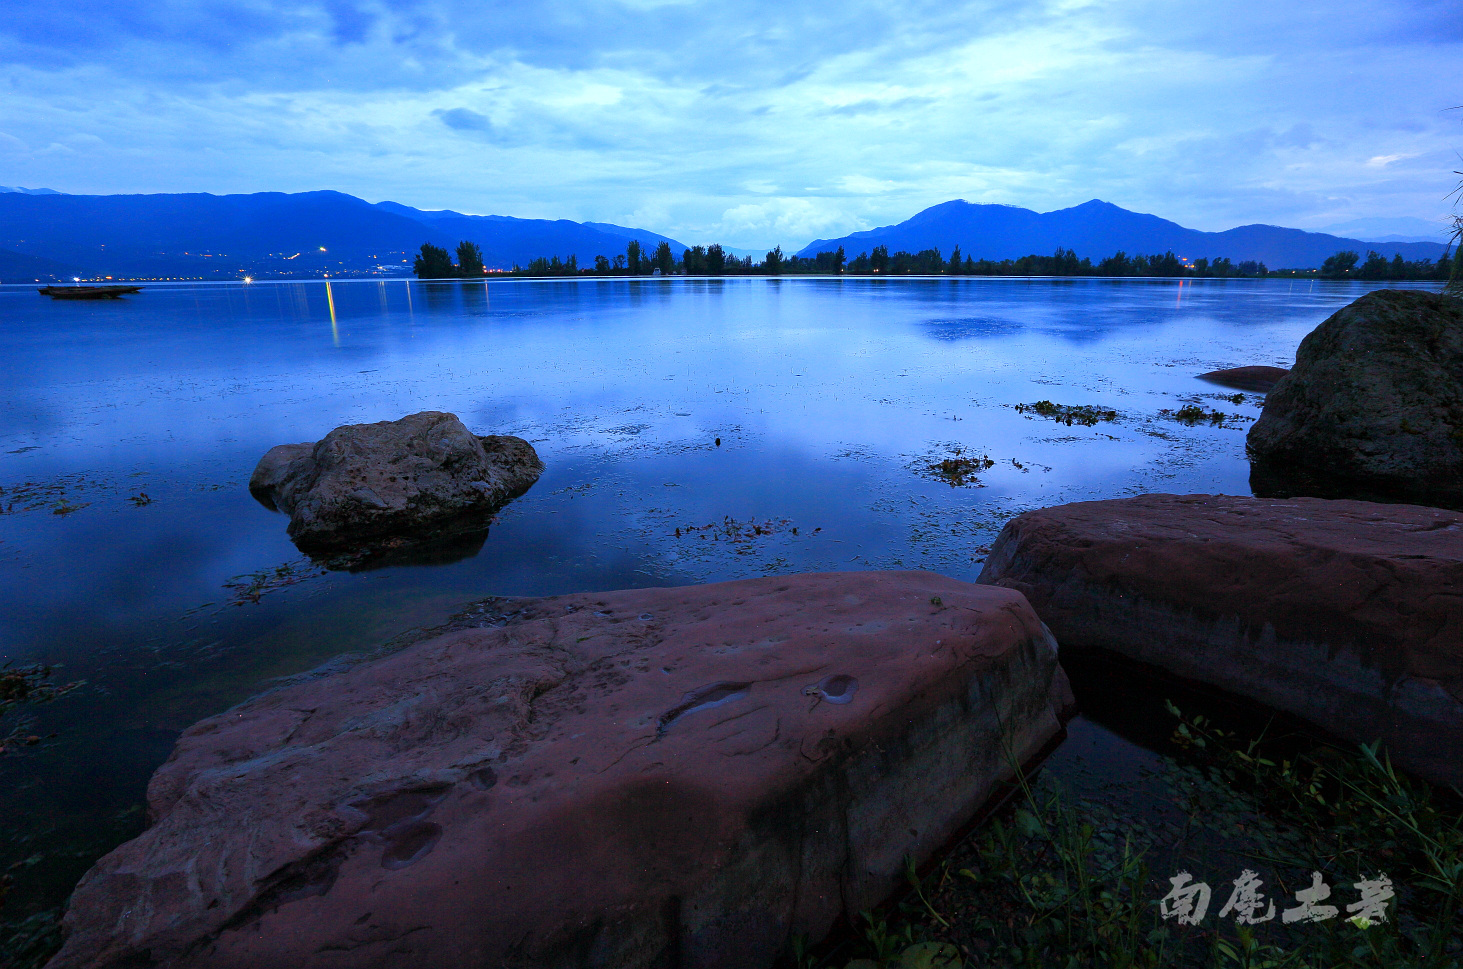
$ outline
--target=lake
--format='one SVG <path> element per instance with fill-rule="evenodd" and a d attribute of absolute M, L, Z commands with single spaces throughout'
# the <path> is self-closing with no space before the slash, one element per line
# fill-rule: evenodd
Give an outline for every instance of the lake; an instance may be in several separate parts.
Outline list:
<path fill-rule="evenodd" d="M 1263 401 L 1196 380 L 1203 371 L 1248 364 L 1290 366 L 1298 341 L 1334 310 L 1380 284 L 1236 280 L 756 279 L 498 281 L 459 284 L 391 281 L 152 285 L 125 301 L 51 302 L 30 287 L 0 286 L 0 488 L 0 663 L 60 663 L 56 678 L 86 685 L 33 713 L 44 744 L 0 757 L 0 868 L 16 879 L 5 917 L 59 905 L 95 857 L 141 830 L 144 787 L 182 729 L 282 677 L 442 622 L 470 599 L 693 583 L 798 571 L 921 568 L 973 580 L 1004 521 L 1031 507 L 1149 492 L 1249 494 L 1243 437 Z M 349 572 L 324 570 L 299 554 L 285 536 L 286 519 L 251 499 L 245 483 L 259 458 L 274 444 L 316 440 L 340 424 L 391 420 L 421 410 L 453 411 L 476 434 L 516 434 L 531 441 L 548 468 L 531 491 L 503 510 L 477 554 Z M 1144 756 L 1119 725 L 1087 716 L 1074 723 L 1070 747 L 1122 771 Z M 1114 410 L 1116 419 L 1070 425 L 1017 406 L 1044 401 Z M 1170 414 L 1189 403 L 1227 415 L 1222 424 L 1184 425 Z M 948 458 L 973 458 L 984 471 L 954 482 L 931 467 Z"/>

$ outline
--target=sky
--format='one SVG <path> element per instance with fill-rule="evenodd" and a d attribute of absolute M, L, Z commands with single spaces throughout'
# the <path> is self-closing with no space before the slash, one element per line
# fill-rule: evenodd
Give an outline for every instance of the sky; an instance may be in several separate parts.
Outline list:
<path fill-rule="evenodd" d="M 541 0 L 512 3 L 457 0 L 67 0 L 7 0 L 0 22 L 0 183 L 86 194 L 335 190 L 429 209 L 614 223 L 659 231 L 685 242 L 796 249 L 810 240 L 901 221 L 928 205 L 955 198 L 1051 211 L 1096 198 L 1210 231 L 1256 222 L 1314 228 L 1360 219 L 1446 219 L 1463 160 L 1463 34 L 1463 5 L 1456 0 L 1205 0 L 869 1 L 863 0 Z"/>

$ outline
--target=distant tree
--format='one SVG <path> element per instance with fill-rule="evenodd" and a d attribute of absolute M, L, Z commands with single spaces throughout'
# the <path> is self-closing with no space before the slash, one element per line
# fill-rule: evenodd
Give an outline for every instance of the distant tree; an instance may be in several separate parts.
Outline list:
<path fill-rule="evenodd" d="M 779 244 L 774 250 L 767 252 L 763 265 L 766 272 L 771 275 L 779 275 L 782 271 L 783 255 Z"/>
<path fill-rule="evenodd" d="M 625 254 L 618 254 L 614 256 L 613 265 L 613 270 L 616 272 L 621 272 L 627 269 L 627 262 Z"/>
<path fill-rule="evenodd" d="M 707 264 L 707 252 L 704 246 L 697 245 L 683 251 L 682 264 L 685 275 L 705 275 L 708 269 Z"/>
<path fill-rule="evenodd" d="M 870 268 L 875 272 L 883 272 L 887 270 L 889 266 L 889 255 L 887 246 L 882 245 L 874 247 L 869 257 Z"/>
<path fill-rule="evenodd" d="M 437 279 L 457 276 L 457 268 L 452 262 L 449 253 L 443 248 L 425 242 L 414 261 L 414 272 L 419 279 Z"/>
<path fill-rule="evenodd" d="M 712 275 L 722 275 L 726 267 L 726 255 L 723 248 L 720 244 L 713 244 L 706 251 L 706 271 Z"/>
<path fill-rule="evenodd" d="M 843 274 L 846 260 L 844 247 L 840 245 L 834 253 L 834 271 L 838 274 Z"/>
<path fill-rule="evenodd" d="M 1388 277 L 1388 263 L 1380 254 L 1373 250 L 1368 252 L 1367 257 L 1359 269 L 1353 274 L 1359 278 L 1371 280 L 1380 280 Z"/>
<path fill-rule="evenodd" d="M 1355 251 L 1341 251 L 1326 259 L 1323 263 L 1320 273 L 1323 277 L 1336 278 L 1351 276 L 1360 256 Z"/>
<path fill-rule="evenodd" d="M 1395 255 L 1388 268 L 1388 278 L 1396 280 L 1404 279 L 1408 277 L 1408 265 L 1399 252 Z"/>
<path fill-rule="evenodd" d="M 653 259 L 654 264 L 662 276 L 669 276 L 675 267 L 676 261 L 668 242 L 662 240 L 656 248 Z"/>
<path fill-rule="evenodd" d="M 456 248 L 458 272 L 463 278 L 480 278 L 485 272 L 481 251 L 477 244 L 469 241 L 461 241 Z"/>
<path fill-rule="evenodd" d="M 1097 270 L 1100 275 L 1109 276 L 1125 276 L 1134 274 L 1134 268 L 1125 251 L 1119 250 L 1115 254 L 1104 259 L 1098 264 Z"/>
<path fill-rule="evenodd" d="M 628 243 L 626 252 L 627 270 L 632 275 L 639 275 L 641 272 L 642 254 L 641 245 L 638 240 L 632 240 Z"/>
<path fill-rule="evenodd" d="M 597 255 L 595 258 L 595 265 L 594 272 L 601 274 L 608 274 L 610 271 L 610 262 L 604 255 Z"/>
<path fill-rule="evenodd" d="M 952 274 L 956 274 L 960 272 L 962 268 L 962 259 L 960 249 L 957 244 L 952 250 L 946 271 Z"/>

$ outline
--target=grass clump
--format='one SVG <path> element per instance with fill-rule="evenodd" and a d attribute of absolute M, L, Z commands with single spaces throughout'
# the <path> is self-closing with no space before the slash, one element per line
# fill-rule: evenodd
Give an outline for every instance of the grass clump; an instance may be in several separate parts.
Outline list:
<path fill-rule="evenodd" d="M 1046 399 L 1028 404 L 1017 404 L 1014 409 L 1019 413 L 1031 413 L 1071 426 L 1075 425 L 1094 426 L 1098 423 L 1116 421 L 1119 415 L 1116 410 L 1101 408 L 1091 405 L 1060 405 Z"/>
<path fill-rule="evenodd" d="M 896 969 L 934 952 L 946 960 L 932 965 L 1010 969 L 1284 969 L 1459 969 L 1463 964 L 1463 816 L 1450 796 L 1397 773 L 1377 744 L 1348 750 L 1313 742 L 1264 735 L 1244 740 L 1199 716 L 1186 717 L 1168 704 L 1178 721 L 1150 795 L 1167 811 L 1134 811 L 1134 793 L 1076 793 L 1045 773 L 1033 781 L 1017 773 L 1018 792 L 1012 802 L 922 878 L 909 868 L 910 892 L 882 916 L 865 915 L 860 960 L 843 953 L 819 965 L 848 969 Z M 1180 873 L 1189 873 L 1212 888 L 1203 918 L 1185 925 L 1169 896 Z M 1376 884 L 1385 873 L 1394 892 L 1378 918 L 1362 919 L 1358 882 Z M 1242 900 L 1221 918 L 1220 912 L 1256 869 L 1260 905 L 1249 910 Z M 1316 920 L 1283 916 L 1309 902 L 1336 907 L 1334 915 Z M 1329 898 L 1307 899 L 1317 880 L 1331 889 Z"/>

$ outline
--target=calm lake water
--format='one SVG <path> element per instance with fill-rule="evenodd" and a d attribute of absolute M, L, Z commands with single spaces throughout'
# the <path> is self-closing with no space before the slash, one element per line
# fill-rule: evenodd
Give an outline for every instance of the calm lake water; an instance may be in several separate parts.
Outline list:
<path fill-rule="evenodd" d="M 87 685 L 34 715 L 49 744 L 0 759 L 0 868 L 17 879 L 5 917 L 59 904 L 94 858 L 141 829 L 144 785 L 184 727 L 253 693 L 266 681 L 443 621 L 469 599 L 702 582 L 797 571 L 920 568 L 973 580 L 1001 524 L 1024 509 L 1147 492 L 1249 494 L 1243 438 L 1262 401 L 1194 379 L 1205 370 L 1251 364 L 1290 366 L 1297 342 L 1333 311 L 1376 285 L 1282 281 L 804 279 L 285 283 L 156 285 L 122 302 L 50 302 L 28 287 L 0 286 L 0 509 L 0 663 L 62 663 L 58 677 Z M 245 486 L 256 461 L 274 444 L 315 440 L 340 424 L 388 420 L 426 409 L 455 412 L 476 434 L 516 434 L 531 441 L 548 467 L 536 486 L 502 512 L 480 552 L 460 561 L 334 573 L 312 565 L 286 539 L 286 519 L 254 502 Z M 1097 720 L 1078 720 L 1068 747 L 1112 773 L 1142 759 L 1142 751 Z M 1117 420 L 1069 426 L 1015 408 L 1041 400 L 1114 409 Z M 955 456 L 992 460 L 976 481 L 952 487 L 929 466 Z M 1189 403 L 1231 414 L 1223 426 L 1187 426 L 1164 415 Z"/>

